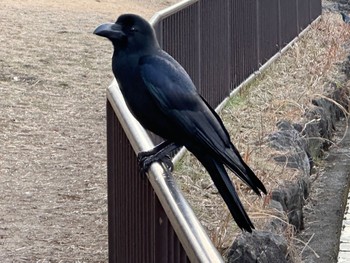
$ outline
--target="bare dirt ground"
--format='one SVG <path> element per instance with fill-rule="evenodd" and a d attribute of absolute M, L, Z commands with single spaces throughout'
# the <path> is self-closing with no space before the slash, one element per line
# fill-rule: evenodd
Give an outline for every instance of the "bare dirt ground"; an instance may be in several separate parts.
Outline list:
<path fill-rule="evenodd" d="M 112 79 L 110 60 L 112 49 L 111 44 L 93 35 L 92 31 L 101 23 L 113 20 L 122 13 L 130 12 L 137 13 L 149 18 L 158 10 L 170 5 L 170 1 L 106 0 L 63 0 L 59 1 L 41 0 L 16 0 L 10 1 L 0 0 L 0 106 L 1 110 L 0 119 L 0 262 L 107 262 L 106 156 L 105 119 L 105 91 Z"/>

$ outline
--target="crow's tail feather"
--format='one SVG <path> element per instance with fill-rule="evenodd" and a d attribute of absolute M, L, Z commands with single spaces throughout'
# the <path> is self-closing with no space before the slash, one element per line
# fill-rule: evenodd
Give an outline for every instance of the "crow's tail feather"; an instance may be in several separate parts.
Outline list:
<path fill-rule="evenodd" d="M 251 233 L 254 227 L 241 202 L 229 177 L 223 165 L 211 157 L 207 155 L 195 155 L 202 163 L 209 173 L 214 183 L 229 209 L 231 214 L 239 227 Z"/>
<path fill-rule="evenodd" d="M 260 190 L 261 191 L 266 194 L 267 193 L 266 189 L 262 183 L 255 174 L 248 166 L 243 160 L 238 151 L 235 147 L 229 140 L 229 135 L 223 123 L 218 114 L 214 111 L 206 100 L 202 97 L 201 97 L 203 101 L 208 107 L 211 111 L 211 112 L 219 123 L 222 129 L 227 136 L 227 140 L 224 139 L 223 142 L 226 147 L 217 147 L 217 145 L 209 143 L 211 140 L 208 140 L 206 136 L 202 136 L 207 143 L 206 144 L 214 153 L 220 161 L 224 164 L 233 172 L 243 181 L 252 188 L 255 193 L 261 196 Z"/>
<path fill-rule="evenodd" d="M 244 161 L 237 150 L 233 144 L 231 144 L 231 148 L 226 150 L 224 154 L 220 154 L 219 158 L 221 159 L 224 164 L 242 180 L 253 189 L 255 193 L 261 196 L 260 190 L 261 191 L 265 194 L 267 194 L 266 188 L 263 184 L 255 174 Z"/>

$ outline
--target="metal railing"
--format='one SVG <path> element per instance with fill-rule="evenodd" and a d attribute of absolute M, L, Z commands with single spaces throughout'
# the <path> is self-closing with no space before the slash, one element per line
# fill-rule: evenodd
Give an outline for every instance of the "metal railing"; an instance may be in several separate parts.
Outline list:
<path fill-rule="evenodd" d="M 309 0 L 193 0 L 183 2 L 157 13 L 151 21 L 154 26 L 161 45 L 185 67 L 203 96 L 207 98 L 210 104 L 221 108 L 225 99 L 236 91 L 243 83 L 251 80 L 256 72 L 263 69 L 283 51 L 308 24 L 321 14 L 321 0 Z M 147 179 L 139 174 L 135 152 L 147 150 L 153 147 L 152 141 L 146 132 L 133 117 L 128 110 L 115 80 L 109 88 L 107 94 L 108 207 L 109 257 L 110 262 L 203 262 L 223 262 L 222 258 L 213 245 L 179 190 L 171 175 L 163 170 L 159 164 L 153 164 Z"/>

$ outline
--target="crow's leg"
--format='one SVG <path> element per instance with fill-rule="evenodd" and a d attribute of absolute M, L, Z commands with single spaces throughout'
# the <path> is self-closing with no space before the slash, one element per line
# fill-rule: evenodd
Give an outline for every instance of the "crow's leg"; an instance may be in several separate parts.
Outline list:
<path fill-rule="evenodd" d="M 152 163 L 158 161 L 164 163 L 169 170 L 172 171 L 173 169 L 173 164 L 169 155 L 172 151 L 180 147 L 180 145 L 178 145 L 170 141 L 164 141 L 158 145 L 153 148 L 152 150 L 138 153 L 137 158 L 140 169 L 142 174 L 145 174 L 149 168 Z"/>

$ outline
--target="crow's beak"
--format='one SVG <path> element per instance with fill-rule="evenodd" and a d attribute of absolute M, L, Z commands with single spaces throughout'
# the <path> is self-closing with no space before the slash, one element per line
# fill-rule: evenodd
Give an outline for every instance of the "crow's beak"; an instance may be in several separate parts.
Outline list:
<path fill-rule="evenodd" d="M 122 30 L 121 26 L 119 24 L 107 23 L 99 26 L 95 29 L 93 33 L 99 36 L 105 37 L 113 41 L 114 40 L 120 40 L 124 38 L 126 36 Z"/>

